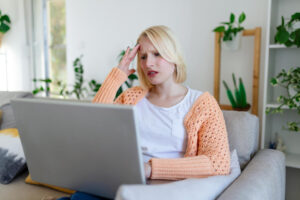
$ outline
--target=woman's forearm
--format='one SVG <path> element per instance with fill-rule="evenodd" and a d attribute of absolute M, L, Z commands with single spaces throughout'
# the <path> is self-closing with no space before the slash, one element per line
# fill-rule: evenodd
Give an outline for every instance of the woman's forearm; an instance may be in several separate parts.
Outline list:
<path fill-rule="evenodd" d="M 119 88 L 127 79 L 128 78 L 126 74 L 121 70 L 115 67 L 116 68 L 113 68 L 101 86 L 99 90 L 92 101 L 94 103 L 113 103 L 115 96 Z"/>

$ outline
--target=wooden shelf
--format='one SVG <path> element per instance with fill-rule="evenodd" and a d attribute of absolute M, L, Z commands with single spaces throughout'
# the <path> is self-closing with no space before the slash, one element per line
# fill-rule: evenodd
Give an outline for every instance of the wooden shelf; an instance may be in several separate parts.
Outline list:
<path fill-rule="evenodd" d="M 286 158 L 286 165 L 287 167 L 298 168 L 300 169 L 300 154 L 285 153 L 287 154 L 285 154 Z"/>

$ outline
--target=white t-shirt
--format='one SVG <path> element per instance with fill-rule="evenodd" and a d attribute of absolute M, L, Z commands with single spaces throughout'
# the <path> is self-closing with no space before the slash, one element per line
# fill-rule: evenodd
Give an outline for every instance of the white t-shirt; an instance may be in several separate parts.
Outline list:
<path fill-rule="evenodd" d="M 157 106 L 153 104 L 144 97 L 136 106 L 136 111 L 138 122 L 138 126 L 140 137 L 140 144 L 143 152 L 144 162 L 148 162 L 152 157 L 159 158 L 176 158 L 183 157 L 184 153 L 185 153 L 187 140 L 186 131 L 183 124 L 184 118 L 194 103 L 197 98 L 203 93 L 203 92 L 188 88 L 188 92 L 182 101 L 175 105 L 171 107 L 166 108 Z"/>

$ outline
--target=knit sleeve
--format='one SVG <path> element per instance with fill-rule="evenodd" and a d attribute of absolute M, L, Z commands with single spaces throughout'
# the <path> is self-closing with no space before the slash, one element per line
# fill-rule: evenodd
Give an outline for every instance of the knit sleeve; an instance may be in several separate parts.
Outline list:
<path fill-rule="evenodd" d="M 94 103 L 114 103 L 114 99 L 117 92 L 117 91 L 122 84 L 126 81 L 128 77 L 127 76 L 124 72 L 119 69 L 115 67 L 112 70 L 106 78 L 99 90 L 92 101 Z M 122 95 L 120 95 L 119 101 L 121 101 L 121 99 Z"/>
<path fill-rule="evenodd" d="M 217 102 L 209 93 L 205 93 L 194 105 L 186 117 L 187 121 L 185 121 L 188 135 L 188 142 L 185 156 L 184 158 L 170 159 L 162 159 L 154 158 L 150 161 L 152 168 L 151 179 L 162 179 L 175 180 L 189 178 L 199 178 L 217 175 L 225 175 L 230 173 L 230 154 L 226 128 L 222 112 Z"/>

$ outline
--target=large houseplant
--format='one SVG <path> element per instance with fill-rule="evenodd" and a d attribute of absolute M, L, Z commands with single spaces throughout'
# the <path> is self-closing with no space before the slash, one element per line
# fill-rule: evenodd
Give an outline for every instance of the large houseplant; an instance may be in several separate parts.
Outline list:
<path fill-rule="evenodd" d="M 286 24 L 284 18 L 282 15 L 281 21 L 281 25 L 278 26 L 277 29 L 274 40 L 275 40 L 275 43 L 283 44 L 288 47 L 290 47 L 294 45 L 298 47 L 299 49 L 300 45 L 300 14 L 299 12 L 293 14 L 290 19 Z"/>
<path fill-rule="evenodd" d="M 1 48 L 2 39 L 5 33 L 10 30 L 10 27 L 11 21 L 8 15 L 6 14 L 2 14 L 2 12 L 0 9 L 0 46 Z"/>
<path fill-rule="evenodd" d="M 243 11 L 239 16 L 237 23 L 235 20 L 235 16 L 232 12 L 230 15 L 229 21 L 228 22 L 224 22 L 220 23 L 223 25 L 217 27 L 212 31 L 216 32 L 223 33 L 223 39 L 224 47 L 226 47 L 228 49 L 236 50 L 239 48 L 242 31 L 245 30 L 243 29 L 245 28 L 240 25 L 245 21 L 246 17 L 245 13 Z"/>
<path fill-rule="evenodd" d="M 296 67 L 295 69 L 291 68 L 287 71 L 283 69 L 282 70 L 277 76 L 272 78 L 270 82 L 271 85 L 275 87 L 279 86 L 280 87 L 285 88 L 286 92 L 287 95 L 280 95 L 277 99 L 277 101 L 280 105 L 275 108 L 267 108 L 266 111 L 267 114 L 272 113 L 282 113 L 283 111 L 282 107 L 286 106 L 290 109 L 296 109 L 299 115 L 300 115 L 300 67 Z M 299 120 L 297 121 L 292 121 L 287 123 L 287 127 L 283 127 L 291 131 L 295 131 L 296 132 L 300 131 L 300 122 Z"/>

